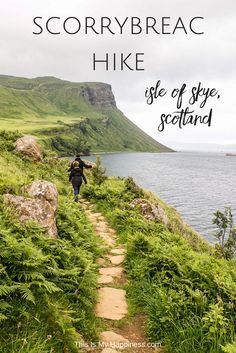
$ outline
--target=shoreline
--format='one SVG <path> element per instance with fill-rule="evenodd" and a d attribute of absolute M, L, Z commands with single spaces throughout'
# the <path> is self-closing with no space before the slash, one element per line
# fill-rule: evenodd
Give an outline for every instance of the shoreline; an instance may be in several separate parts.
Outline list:
<path fill-rule="evenodd" d="M 198 245 L 205 247 L 209 250 L 213 248 L 214 244 L 209 241 L 205 236 L 197 231 L 183 219 L 182 214 L 174 207 L 164 200 L 162 199 L 154 192 L 145 188 L 141 187 L 137 184 L 144 192 L 144 194 L 147 199 L 155 204 L 159 204 L 166 214 L 170 221 L 170 225 L 172 229 L 176 230 L 182 234 L 183 238 L 187 239 L 191 243 L 194 239 L 196 247 Z"/>
<path fill-rule="evenodd" d="M 194 169 L 196 160 L 201 162 L 196 163 L 199 170 L 199 177 L 207 183 L 207 178 L 202 167 L 206 162 L 210 169 L 210 174 L 214 173 L 215 161 L 224 167 L 223 170 L 216 179 L 221 181 L 225 170 L 229 170 L 232 163 L 222 154 L 197 152 L 199 153 L 177 153 L 174 155 L 169 154 L 161 155 L 154 153 L 128 153 L 130 152 L 117 153 L 115 151 L 101 154 L 102 165 L 107 169 L 107 175 L 114 177 L 133 177 L 137 184 L 148 190 L 152 191 L 155 195 L 176 209 L 181 215 L 183 219 L 193 230 L 199 234 L 211 244 L 215 243 L 214 233 L 216 228 L 212 225 L 213 214 L 218 210 L 223 210 L 226 204 L 232 208 L 233 215 L 236 219 L 236 211 L 232 196 L 229 192 L 229 186 L 232 182 L 224 186 L 221 182 L 219 190 L 221 197 L 213 203 L 215 199 L 213 187 L 208 188 L 203 200 L 201 194 L 193 195 L 191 192 L 191 186 L 193 182 L 189 179 L 183 183 L 177 185 L 174 175 L 177 174 L 181 181 L 185 180 L 183 173 L 187 176 L 191 176 L 191 167 L 189 172 L 182 167 L 190 166 L 194 163 Z M 83 159 L 94 163 L 99 152 L 96 152 L 87 157 L 80 157 Z M 195 186 L 203 193 L 205 186 Z M 175 169 L 178 162 L 183 166 Z M 140 162 L 143 170 L 139 172 L 139 166 Z M 225 194 L 222 194 L 223 190 L 225 190 Z M 68 158 L 73 160 L 73 157 Z"/>
<path fill-rule="evenodd" d="M 132 176 L 136 181 L 140 185 L 146 189 L 150 190 L 174 207 L 180 212 L 184 220 L 212 244 L 215 242 L 214 235 L 215 228 L 212 224 L 213 213 L 219 210 L 223 210 L 225 206 L 231 207 L 235 220 L 236 218 L 236 210 L 234 200 L 234 192 L 232 193 L 229 186 L 233 185 L 233 179 L 228 176 L 225 176 L 226 172 L 232 170 L 236 160 L 228 159 L 222 153 L 187 152 L 163 155 L 137 153 L 139 154 L 105 154 L 101 156 L 103 166 L 107 168 L 107 175 L 125 177 Z M 211 176 L 215 175 L 212 186 L 207 187 L 208 179 L 204 169 L 208 167 Z M 219 187 L 219 197 L 215 196 L 214 191 L 216 187 Z M 95 161 L 96 156 L 87 157 L 88 160 Z M 194 184 L 194 189 L 200 191 L 194 194 L 191 188 Z M 197 169 L 196 180 L 192 180 L 192 177 Z M 229 180 L 224 186 L 223 180 Z M 219 165 L 222 167 L 219 172 L 217 168 Z M 142 170 L 140 170 L 139 165 L 141 165 Z"/>
<path fill-rule="evenodd" d="M 96 155 L 113 154 L 135 154 L 139 153 L 146 154 L 170 154 L 178 152 L 179 151 L 168 151 L 164 152 L 164 151 L 157 152 L 153 152 L 135 151 L 110 151 L 112 152 L 106 151 L 108 152 L 104 151 L 98 152 L 94 151 L 96 152 L 92 152 L 89 154 L 81 154 L 81 156 L 88 157 L 86 156 Z"/>
<path fill-rule="evenodd" d="M 86 157 L 100 155 L 127 154 L 156 154 L 154 155 L 173 154 L 199 154 L 221 155 L 228 156 L 236 156 L 236 153 L 227 153 L 224 151 L 201 150 L 200 150 L 174 150 L 176 151 L 168 152 L 152 152 L 132 151 L 110 151 L 112 152 L 106 151 L 108 152 L 104 151 L 96 152 L 97 151 L 92 152 L 89 154 L 82 154 L 81 152 L 81 157 Z"/>

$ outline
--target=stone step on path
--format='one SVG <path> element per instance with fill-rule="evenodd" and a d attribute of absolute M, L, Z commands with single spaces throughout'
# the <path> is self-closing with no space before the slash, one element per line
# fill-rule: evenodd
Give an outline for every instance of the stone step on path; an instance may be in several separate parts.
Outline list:
<path fill-rule="evenodd" d="M 96 233 L 104 240 L 106 244 L 112 247 L 106 259 L 102 258 L 98 259 L 98 265 L 100 266 L 99 273 L 98 284 L 105 285 L 113 283 L 115 279 L 119 279 L 123 275 L 124 269 L 120 266 L 123 262 L 125 257 L 125 249 L 114 247 L 117 240 L 117 236 L 115 231 L 109 227 L 104 216 L 98 212 L 93 212 L 93 207 L 87 201 L 83 205 L 86 215 L 92 223 Z M 102 287 L 98 289 L 98 299 L 95 310 L 97 317 L 114 321 L 123 319 L 128 314 L 128 308 L 126 298 L 126 292 L 124 289 L 120 289 L 109 287 Z M 128 340 L 122 336 L 112 331 L 105 331 L 101 333 L 101 342 L 107 347 L 102 350 L 102 353 L 116 353 L 117 351 L 113 349 L 114 345 L 119 347 L 120 345 L 128 342 Z M 108 260 L 112 266 L 109 267 L 103 267 Z"/>
<path fill-rule="evenodd" d="M 104 349 L 122 349 L 126 347 L 129 343 L 129 340 L 125 338 L 121 335 L 113 332 L 114 331 L 103 331 L 101 335 L 101 344 L 107 348 Z"/>
<path fill-rule="evenodd" d="M 119 353 L 122 349 L 124 353 L 132 353 L 136 352 L 140 353 L 147 352 L 156 352 L 156 350 L 145 349 L 143 350 L 133 350 L 133 348 L 125 348 L 129 343 L 129 339 L 125 336 L 127 331 L 124 332 L 124 336 L 117 332 L 113 332 L 118 330 L 113 328 L 115 323 L 125 318 L 128 312 L 128 308 L 126 298 L 126 290 L 110 286 L 115 284 L 120 286 L 124 284 L 125 278 L 123 264 L 125 257 L 126 250 L 122 247 L 117 247 L 116 244 L 118 238 L 114 229 L 110 228 L 104 216 L 99 212 L 95 212 L 95 207 L 90 202 L 81 200 L 81 204 L 86 214 L 93 226 L 96 233 L 105 243 L 108 247 L 107 253 L 103 258 L 99 258 L 97 261 L 99 268 L 98 284 L 102 286 L 98 290 L 98 300 L 95 308 L 96 316 L 105 320 L 106 320 L 106 324 L 107 330 L 101 333 L 100 337 L 101 349 L 94 352 L 103 353 Z M 143 338 L 143 328 L 138 324 L 140 326 L 136 332 L 140 331 L 135 340 Z M 128 334 L 132 341 L 135 334 L 131 331 L 130 333 L 128 327 Z"/>
<path fill-rule="evenodd" d="M 97 265 L 101 266 L 105 266 L 106 262 L 106 259 L 102 258 L 98 258 L 96 262 L 97 264 Z"/>
<path fill-rule="evenodd" d="M 120 353 L 118 351 L 111 348 L 107 348 L 103 349 L 101 353 Z"/>
<path fill-rule="evenodd" d="M 107 284 L 110 284 L 114 283 L 114 278 L 108 275 L 100 275 L 98 279 L 98 284 L 105 284 L 103 285 Z"/>
<path fill-rule="evenodd" d="M 114 283 L 115 279 L 120 278 L 123 273 L 123 268 L 121 267 L 102 267 L 99 269 L 99 273 L 100 275 L 98 279 L 98 283 L 101 284 L 109 284 Z"/>
<path fill-rule="evenodd" d="M 95 309 L 97 317 L 113 320 L 121 320 L 127 315 L 128 311 L 126 299 L 126 291 L 122 289 L 118 289 L 109 287 L 103 287 L 99 289 L 98 290 L 98 301 Z"/>
<path fill-rule="evenodd" d="M 125 250 L 124 248 L 113 248 L 115 249 L 111 249 L 110 253 L 114 255 L 124 255 L 126 251 Z"/>
<path fill-rule="evenodd" d="M 121 276 L 123 272 L 123 268 L 121 267 L 102 267 L 101 269 L 100 267 L 99 273 L 102 275 L 109 275 L 113 277 L 119 277 Z"/>
<path fill-rule="evenodd" d="M 121 265 L 124 261 L 124 255 L 109 255 L 108 257 L 112 265 L 116 265 L 114 266 Z"/>
<path fill-rule="evenodd" d="M 93 224 L 95 231 L 99 236 L 107 245 L 111 247 L 114 246 L 115 242 L 116 242 L 117 238 L 115 231 L 111 230 L 108 225 L 101 213 L 97 212 L 93 212 L 88 209 L 88 206 L 86 202 L 86 204 L 82 203 L 82 205 L 84 209 L 87 216 L 92 224 Z"/>
<path fill-rule="evenodd" d="M 100 236 L 108 246 L 113 246 L 115 243 L 115 239 L 112 239 L 111 236 L 110 238 L 108 234 L 104 232 L 105 233 L 100 233 Z"/>

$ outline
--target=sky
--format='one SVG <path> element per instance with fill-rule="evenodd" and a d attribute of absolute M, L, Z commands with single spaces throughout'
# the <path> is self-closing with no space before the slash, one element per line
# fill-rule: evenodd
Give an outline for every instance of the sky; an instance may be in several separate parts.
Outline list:
<path fill-rule="evenodd" d="M 236 87 L 236 0 L 167 0 L 163 1 L 155 0 L 128 0 L 124 2 L 116 0 L 88 0 L 84 1 L 78 0 L 20 0 L 2 1 L 0 19 L 0 73 L 25 77 L 52 76 L 71 81 L 97 81 L 111 84 L 118 106 L 126 116 L 157 140 L 174 148 L 182 149 L 192 147 L 199 148 L 203 146 L 236 145 L 236 101 L 235 97 Z M 187 34 L 180 30 L 174 35 L 160 35 L 152 34 L 130 35 L 129 26 L 125 27 L 123 36 L 119 34 L 118 28 L 113 21 L 111 27 L 118 32 L 115 36 L 107 32 L 102 35 L 84 34 L 83 20 L 86 16 L 98 19 L 103 16 L 123 20 L 127 17 L 140 17 L 143 21 L 147 17 L 157 18 L 158 28 L 162 17 L 170 17 L 170 30 L 173 29 L 178 17 L 182 18 L 186 27 L 192 17 L 204 17 L 203 21 L 196 22 L 196 26 L 204 31 L 204 35 Z M 170 97 L 172 90 L 181 87 L 185 82 L 187 91 L 183 97 L 183 108 L 187 107 L 192 87 L 197 86 L 200 81 L 205 88 L 217 88 L 220 98 L 209 98 L 204 108 L 199 109 L 199 100 L 192 108 L 196 114 L 206 115 L 213 108 L 211 127 L 201 124 L 184 126 L 181 130 L 177 125 L 166 125 L 164 131 L 157 131 L 162 114 L 173 114 L 176 110 L 176 100 Z M 92 56 L 95 52 L 97 58 L 104 58 L 106 53 L 127 54 L 136 52 L 144 53 L 144 71 L 106 71 L 102 64 L 93 72 Z M 167 93 L 164 97 L 155 99 L 152 105 L 146 104 L 145 89 L 155 85 L 160 80 Z M 81 20 L 81 30 L 75 35 L 69 35 L 63 32 L 63 21 L 69 17 L 76 17 Z M 52 30 L 61 31 L 61 35 L 51 35 L 45 31 L 45 22 L 52 16 L 60 17 L 59 21 L 52 23 Z M 40 29 L 33 24 L 33 17 L 42 17 L 43 33 L 35 36 L 32 32 Z M 69 31 L 75 29 L 75 23 L 70 23 Z"/>

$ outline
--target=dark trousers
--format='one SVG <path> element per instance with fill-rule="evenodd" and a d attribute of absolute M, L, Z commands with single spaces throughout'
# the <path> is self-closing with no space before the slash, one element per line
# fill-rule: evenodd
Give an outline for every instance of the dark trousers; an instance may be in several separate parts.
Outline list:
<path fill-rule="evenodd" d="M 80 190 L 80 186 L 82 185 L 73 185 L 74 195 L 75 197 L 79 195 Z"/>
<path fill-rule="evenodd" d="M 78 180 L 72 180 L 72 184 L 75 198 L 79 198 L 78 197 L 80 191 L 80 189 L 82 182 L 82 178 L 78 178 Z"/>

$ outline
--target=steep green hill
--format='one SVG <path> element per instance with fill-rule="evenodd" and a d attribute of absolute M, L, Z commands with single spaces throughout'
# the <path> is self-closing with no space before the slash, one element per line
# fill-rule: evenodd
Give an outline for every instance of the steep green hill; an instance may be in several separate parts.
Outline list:
<path fill-rule="evenodd" d="M 66 154 L 74 152 L 103 151 L 132 151 L 155 152 L 169 152 L 172 150 L 159 143 L 145 133 L 129 120 L 123 114 L 116 106 L 115 99 L 110 85 L 102 83 L 76 83 L 62 80 L 52 77 L 44 77 L 31 79 L 0 75 L 0 122 L 2 130 L 19 130 L 24 133 L 36 135 L 46 146 L 54 148 L 61 154 Z"/>

